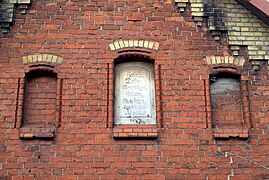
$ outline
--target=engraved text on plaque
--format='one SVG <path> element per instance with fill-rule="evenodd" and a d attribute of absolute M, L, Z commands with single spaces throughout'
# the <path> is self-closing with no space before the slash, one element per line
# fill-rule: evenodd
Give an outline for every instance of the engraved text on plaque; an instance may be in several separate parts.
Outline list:
<path fill-rule="evenodd" d="M 153 68 L 153 64 L 142 62 L 129 62 L 125 63 L 117 64 L 115 71 L 116 75 L 115 86 L 115 124 L 155 124 L 156 122 L 155 94 Z"/>

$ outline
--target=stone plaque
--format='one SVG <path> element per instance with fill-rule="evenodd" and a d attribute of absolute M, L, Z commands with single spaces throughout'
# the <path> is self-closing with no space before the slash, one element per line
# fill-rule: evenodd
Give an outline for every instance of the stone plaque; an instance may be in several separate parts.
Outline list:
<path fill-rule="evenodd" d="M 154 75 L 154 68 L 153 64 L 144 62 L 128 62 L 115 65 L 115 113 L 114 120 L 115 124 L 155 124 L 156 122 L 155 94 Z"/>

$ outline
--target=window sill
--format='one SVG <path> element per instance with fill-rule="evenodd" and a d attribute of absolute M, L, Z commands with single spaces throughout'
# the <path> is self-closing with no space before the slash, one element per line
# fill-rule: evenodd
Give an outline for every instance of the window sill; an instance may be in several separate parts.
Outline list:
<path fill-rule="evenodd" d="M 55 128 L 45 128 L 29 127 L 22 127 L 24 128 L 20 128 L 20 138 L 23 139 L 53 139 L 55 135 Z"/>
<path fill-rule="evenodd" d="M 247 139 L 248 137 L 248 129 L 244 129 L 243 128 L 239 129 L 213 129 L 213 135 L 215 139 L 225 139 L 234 138 Z"/>
<path fill-rule="evenodd" d="M 134 125 L 130 124 L 132 125 L 116 125 L 113 130 L 113 138 L 116 139 L 157 139 L 158 134 L 157 131 L 157 126 L 155 125 Z"/>

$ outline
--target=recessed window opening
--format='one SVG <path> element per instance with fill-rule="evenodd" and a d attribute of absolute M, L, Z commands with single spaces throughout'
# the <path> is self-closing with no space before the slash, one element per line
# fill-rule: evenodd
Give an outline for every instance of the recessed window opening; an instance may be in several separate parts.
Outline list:
<path fill-rule="evenodd" d="M 57 88 L 57 74 L 51 72 L 39 71 L 35 71 L 27 74 L 26 77 L 25 99 L 24 102 L 24 117 L 23 122 L 26 127 L 55 127 L 56 111 Z"/>
<path fill-rule="evenodd" d="M 241 92 L 240 85 L 240 76 L 238 75 L 226 73 L 221 73 L 216 75 L 212 75 L 210 79 L 210 93 L 212 116 L 213 128 L 232 128 L 241 127 L 243 123 L 242 106 Z"/>

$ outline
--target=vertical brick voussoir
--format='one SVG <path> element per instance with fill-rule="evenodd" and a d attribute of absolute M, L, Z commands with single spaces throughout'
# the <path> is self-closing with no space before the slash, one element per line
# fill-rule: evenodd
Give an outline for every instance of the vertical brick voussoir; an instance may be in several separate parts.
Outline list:
<path fill-rule="evenodd" d="M 26 64 L 36 64 L 41 63 L 58 64 L 62 63 L 63 59 L 62 57 L 59 57 L 55 55 L 49 54 L 32 54 L 34 55 L 23 56 L 22 59 L 23 63 Z"/>

